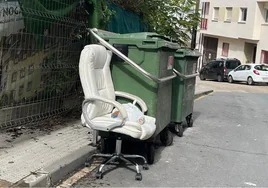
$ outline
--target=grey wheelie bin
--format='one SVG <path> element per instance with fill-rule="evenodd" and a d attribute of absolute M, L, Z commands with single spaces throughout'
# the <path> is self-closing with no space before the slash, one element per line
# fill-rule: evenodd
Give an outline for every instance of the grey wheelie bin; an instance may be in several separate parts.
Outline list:
<path fill-rule="evenodd" d="M 171 125 L 172 128 L 180 137 L 183 136 L 183 121 L 186 120 L 187 126 L 192 128 L 193 124 L 193 119 L 192 117 L 194 105 L 195 88 L 196 80 L 196 76 L 198 76 L 197 72 L 197 65 L 198 59 L 201 54 L 196 51 L 188 49 L 178 49 L 175 54 L 175 61 L 174 65 L 175 71 L 179 77 L 173 80 L 172 101 Z"/>

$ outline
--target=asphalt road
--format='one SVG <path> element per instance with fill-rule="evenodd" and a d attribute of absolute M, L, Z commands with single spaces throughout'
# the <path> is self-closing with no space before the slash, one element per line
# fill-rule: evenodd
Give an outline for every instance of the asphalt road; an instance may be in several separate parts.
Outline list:
<path fill-rule="evenodd" d="M 149 171 L 142 171 L 143 175 L 143 181 L 139 182 L 135 181 L 135 173 L 125 168 L 116 169 L 106 174 L 102 180 L 96 180 L 93 172 L 76 183 L 74 187 L 143 187 L 175 187 L 182 186 L 187 187 L 202 186 L 228 186 L 232 187 L 243 186 L 249 186 L 268 187 L 268 94 L 215 92 L 216 93 L 196 101 L 194 114 L 195 118 L 194 127 L 186 130 L 183 138 L 174 137 L 174 144 L 167 148 L 162 147 L 157 150 L 157 160 L 155 164 L 151 166 Z"/>

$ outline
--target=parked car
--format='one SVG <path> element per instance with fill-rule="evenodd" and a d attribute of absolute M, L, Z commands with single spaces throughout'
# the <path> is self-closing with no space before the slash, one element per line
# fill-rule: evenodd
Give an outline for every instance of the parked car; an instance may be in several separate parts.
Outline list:
<path fill-rule="evenodd" d="M 222 58 L 220 59 L 216 59 L 211 61 L 201 69 L 200 74 L 200 78 L 201 80 L 212 79 L 221 82 L 225 80 L 227 81 L 228 79 L 228 73 L 240 65 L 241 65 L 241 62 L 237 59 L 226 59 Z"/>
<path fill-rule="evenodd" d="M 268 85 L 268 65 L 262 64 L 248 64 L 246 65 L 241 65 L 232 71 L 228 74 L 228 81 L 231 83 L 235 81 L 247 82 L 248 85 L 252 85 L 255 83 L 267 83 Z"/>

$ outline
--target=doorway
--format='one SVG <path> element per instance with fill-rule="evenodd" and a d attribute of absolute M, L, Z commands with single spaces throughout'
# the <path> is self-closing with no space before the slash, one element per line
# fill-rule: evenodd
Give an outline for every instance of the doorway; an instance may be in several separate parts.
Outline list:
<path fill-rule="evenodd" d="M 216 58 L 217 56 L 218 40 L 218 38 L 208 37 L 205 36 L 204 38 L 204 42 L 203 45 L 204 43 L 203 59 L 203 66 L 207 64 L 210 61 Z"/>
<path fill-rule="evenodd" d="M 244 52 L 245 56 L 245 63 L 256 63 L 256 56 L 257 48 L 257 44 L 245 42 Z"/>

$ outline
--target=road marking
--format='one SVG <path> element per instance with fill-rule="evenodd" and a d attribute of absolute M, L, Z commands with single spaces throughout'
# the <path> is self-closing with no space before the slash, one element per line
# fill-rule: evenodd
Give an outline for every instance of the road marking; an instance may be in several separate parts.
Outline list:
<path fill-rule="evenodd" d="M 250 186 L 252 186 L 256 187 L 257 185 L 254 183 L 248 182 L 243 183 Z"/>
<path fill-rule="evenodd" d="M 69 188 L 79 181 L 80 180 L 91 173 L 92 172 L 97 168 L 98 168 L 101 162 L 102 161 L 97 161 L 95 160 L 91 165 L 90 167 L 85 167 L 77 172 L 67 179 L 62 182 L 61 184 L 56 187 L 57 188 Z"/>
<path fill-rule="evenodd" d="M 213 94 L 214 93 L 212 93 L 202 96 L 199 97 L 194 100 L 197 101 L 198 101 L 204 98 Z"/>

